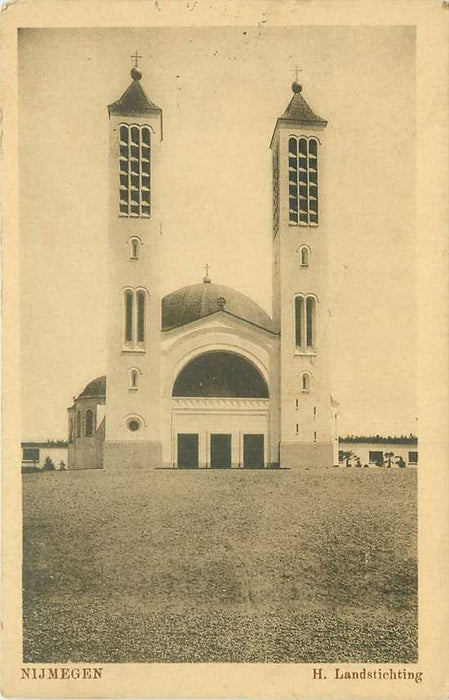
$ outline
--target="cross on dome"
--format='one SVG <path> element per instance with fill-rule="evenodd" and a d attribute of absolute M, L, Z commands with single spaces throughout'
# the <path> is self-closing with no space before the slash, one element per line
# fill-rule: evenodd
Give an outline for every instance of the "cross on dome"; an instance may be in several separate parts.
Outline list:
<path fill-rule="evenodd" d="M 204 277 L 203 278 L 203 282 L 207 284 L 207 283 L 211 283 L 211 280 L 209 276 L 209 270 L 211 266 L 207 263 L 206 263 L 204 267 L 206 273 Z"/>

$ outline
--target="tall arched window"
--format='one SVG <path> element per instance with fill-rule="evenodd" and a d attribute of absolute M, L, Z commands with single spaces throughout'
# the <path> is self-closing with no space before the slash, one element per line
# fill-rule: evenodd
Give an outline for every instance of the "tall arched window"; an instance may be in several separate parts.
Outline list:
<path fill-rule="evenodd" d="M 311 349 L 315 347 L 315 328 L 316 300 L 314 296 L 309 295 L 305 296 L 301 295 L 296 295 L 294 300 L 295 304 L 295 343 L 297 348 Z"/>
<path fill-rule="evenodd" d="M 133 301 L 134 293 L 130 290 L 126 290 L 125 293 L 125 341 L 129 343 L 133 342 Z"/>
<path fill-rule="evenodd" d="M 304 268 L 309 266 L 309 248 L 306 246 L 302 246 L 300 250 L 300 266 Z"/>
<path fill-rule="evenodd" d="M 297 347 L 302 347 L 303 341 L 303 320 L 304 310 L 303 312 L 304 304 L 304 299 L 300 296 L 295 296 L 295 341 Z"/>
<path fill-rule="evenodd" d="M 132 217 L 150 217 L 150 151 L 151 141 L 150 130 L 148 126 L 122 124 L 120 127 L 119 146 L 120 195 L 119 212 L 121 216 Z"/>
<path fill-rule="evenodd" d="M 145 339 L 145 293 L 140 290 L 137 293 L 137 340 L 139 343 L 143 343 Z"/>
<path fill-rule="evenodd" d="M 76 431 L 77 437 L 81 437 L 81 412 L 79 411 L 77 411 L 76 418 Z"/>
<path fill-rule="evenodd" d="M 88 436 L 92 436 L 93 432 L 93 412 L 90 408 L 86 411 L 85 420 L 85 435 Z"/>
<path fill-rule="evenodd" d="M 318 225 L 318 140 L 314 137 L 303 137 L 290 136 L 288 146 L 289 192 L 289 224 L 309 225 Z"/>
<path fill-rule="evenodd" d="M 74 420 L 72 419 L 70 419 L 69 426 L 69 443 L 73 443 L 74 435 Z"/>
<path fill-rule="evenodd" d="M 306 343 L 307 347 L 313 347 L 315 343 L 314 341 L 315 329 L 315 299 L 312 297 L 307 297 L 306 302 Z"/>

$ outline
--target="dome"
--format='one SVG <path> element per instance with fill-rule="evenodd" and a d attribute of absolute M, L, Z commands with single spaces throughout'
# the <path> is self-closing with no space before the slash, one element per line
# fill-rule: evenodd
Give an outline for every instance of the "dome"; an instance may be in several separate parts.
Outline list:
<path fill-rule="evenodd" d="M 88 383 L 84 389 L 77 398 L 90 397 L 105 397 L 106 393 L 106 376 L 105 375 L 98 377 Z"/>
<path fill-rule="evenodd" d="M 277 332 L 273 322 L 269 315 L 256 303 L 242 293 L 226 286 L 212 283 L 204 283 L 187 286 L 173 292 L 164 297 L 162 301 L 162 330 L 167 331 L 211 315 L 219 311 L 223 311 L 233 316 L 273 333 Z"/>

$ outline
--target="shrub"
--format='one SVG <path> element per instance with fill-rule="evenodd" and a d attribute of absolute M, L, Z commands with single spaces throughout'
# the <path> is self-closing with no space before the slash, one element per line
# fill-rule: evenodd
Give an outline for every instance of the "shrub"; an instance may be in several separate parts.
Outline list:
<path fill-rule="evenodd" d="M 45 459 L 44 465 L 42 469 L 42 471 L 55 471 L 55 466 L 53 462 L 49 456 L 48 455 Z"/>

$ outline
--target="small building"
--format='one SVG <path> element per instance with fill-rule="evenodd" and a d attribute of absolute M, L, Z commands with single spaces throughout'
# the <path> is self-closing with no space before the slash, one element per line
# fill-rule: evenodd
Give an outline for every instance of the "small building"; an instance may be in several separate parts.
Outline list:
<path fill-rule="evenodd" d="M 411 436 L 391 437 L 372 436 L 366 437 L 356 437 L 352 436 L 339 438 L 339 464 L 345 464 L 347 455 L 352 454 L 348 461 L 353 467 L 359 458 L 361 465 L 394 467 L 396 466 L 417 467 L 418 461 L 418 441 L 417 437 L 410 435 Z"/>
<path fill-rule="evenodd" d="M 62 460 L 67 468 L 68 458 L 68 449 L 67 442 L 63 441 L 49 441 L 45 442 L 21 442 L 22 454 L 22 471 L 35 467 L 36 468 L 42 469 L 48 456 L 51 459 L 57 470 Z"/>
<path fill-rule="evenodd" d="M 73 405 L 68 409 L 69 421 L 68 459 L 70 469 L 91 469 L 103 467 L 103 447 L 105 434 L 106 376 L 100 376 L 90 382 L 74 401 Z"/>

